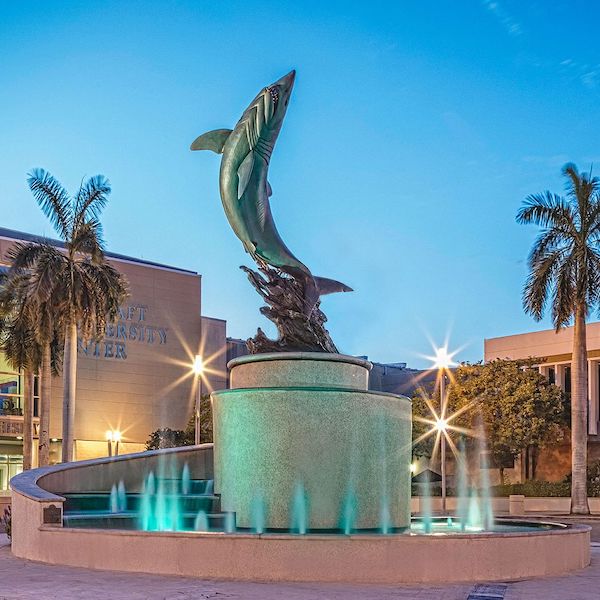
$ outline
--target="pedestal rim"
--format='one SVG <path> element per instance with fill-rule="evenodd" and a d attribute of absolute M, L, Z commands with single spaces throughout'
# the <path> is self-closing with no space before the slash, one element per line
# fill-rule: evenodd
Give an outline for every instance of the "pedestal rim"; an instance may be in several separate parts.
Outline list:
<path fill-rule="evenodd" d="M 337 353 L 315 352 L 276 352 L 274 353 L 266 353 L 246 355 L 232 359 L 227 363 L 227 368 L 230 369 L 240 365 L 258 362 L 281 361 L 302 361 L 300 360 L 335 362 L 345 363 L 360 366 L 370 372 L 374 364 L 365 359 L 357 357 Z"/>
<path fill-rule="evenodd" d="M 250 392 L 278 392 L 283 391 L 304 392 L 344 393 L 372 395 L 386 397 L 392 399 L 405 401 L 412 405 L 412 399 L 405 395 L 375 390 L 362 390 L 353 388 L 330 386 L 323 387 L 317 386 L 264 386 L 266 387 L 246 388 L 230 388 L 214 391 L 209 395 L 218 397 L 219 396 L 229 395 L 241 392 L 247 393 Z"/>

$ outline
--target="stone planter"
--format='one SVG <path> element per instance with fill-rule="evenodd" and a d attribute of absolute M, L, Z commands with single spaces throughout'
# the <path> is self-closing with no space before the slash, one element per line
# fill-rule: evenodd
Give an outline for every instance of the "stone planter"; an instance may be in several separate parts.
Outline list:
<path fill-rule="evenodd" d="M 242 528 L 293 529 L 302 518 L 309 529 L 333 529 L 352 530 L 408 527 L 410 519 L 411 406 L 409 398 L 367 390 L 370 362 L 347 356 L 322 353 L 280 353 L 241 357 L 230 362 L 232 389 L 212 393 L 215 449 L 215 491 L 220 494 L 222 510 L 235 511 L 237 526 Z"/>

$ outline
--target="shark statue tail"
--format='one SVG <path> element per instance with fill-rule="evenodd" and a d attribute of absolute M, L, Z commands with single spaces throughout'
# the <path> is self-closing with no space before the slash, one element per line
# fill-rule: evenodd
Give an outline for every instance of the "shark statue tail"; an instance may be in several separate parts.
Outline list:
<path fill-rule="evenodd" d="M 320 296 L 340 292 L 349 292 L 354 290 L 350 287 L 336 280 L 320 277 L 313 276 L 308 269 L 304 270 L 297 267 L 286 266 L 279 267 L 287 273 L 298 279 L 303 279 L 305 284 L 304 295 L 305 305 L 304 309 L 306 315 L 310 315 L 319 300 Z"/>
<path fill-rule="evenodd" d="M 336 280 L 320 277 L 314 277 L 315 282 L 320 296 L 329 294 L 333 293 L 344 292 L 350 292 L 354 290 L 346 285 Z"/>
<path fill-rule="evenodd" d="M 338 281 L 331 279 L 319 277 L 315 277 L 310 275 L 305 274 L 305 312 L 309 316 L 319 300 L 320 296 L 340 292 L 345 292 L 354 291 L 350 287 Z"/>

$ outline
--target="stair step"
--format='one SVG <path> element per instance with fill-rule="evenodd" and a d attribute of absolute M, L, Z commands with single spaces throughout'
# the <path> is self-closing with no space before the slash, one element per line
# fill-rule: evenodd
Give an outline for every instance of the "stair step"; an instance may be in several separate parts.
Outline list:
<path fill-rule="evenodd" d="M 92 514 L 88 513 L 73 514 L 63 515 L 63 526 L 71 528 L 92 528 L 115 529 L 126 529 L 128 530 L 139 529 L 140 523 L 140 519 L 139 515 L 131 512 L 121 513 L 109 513 L 105 512 Z M 224 522 L 226 517 L 226 513 L 207 513 L 206 515 L 209 525 L 209 530 L 216 531 L 222 531 L 224 527 Z M 179 515 L 182 531 L 195 531 L 194 527 L 198 512 L 186 512 Z"/>
<path fill-rule="evenodd" d="M 110 511 L 110 494 L 85 494 L 71 495 L 69 494 L 65 496 L 65 502 L 63 508 L 63 512 L 82 511 Z M 203 494 L 189 494 L 185 495 L 173 494 L 164 494 L 163 497 L 167 505 L 177 499 L 177 504 L 185 510 L 217 510 L 220 503 L 220 497 L 215 495 Z M 143 494 L 126 494 L 126 507 L 130 510 L 134 510 L 140 507 L 143 498 Z M 151 496 L 151 503 L 156 502 L 156 496 Z"/>

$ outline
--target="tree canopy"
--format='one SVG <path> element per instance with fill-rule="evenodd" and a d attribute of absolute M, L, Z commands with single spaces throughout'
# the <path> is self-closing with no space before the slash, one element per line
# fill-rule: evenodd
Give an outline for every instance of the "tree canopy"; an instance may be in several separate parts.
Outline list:
<path fill-rule="evenodd" d="M 514 459 L 529 446 L 540 447 L 561 441 L 567 424 L 565 413 L 563 392 L 532 367 L 538 360 L 495 360 L 487 363 L 461 364 L 452 372 L 452 381 L 448 389 L 448 406 L 446 416 L 449 420 L 449 425 L 476 431 L 480 423 L 484 428 L 493 463 L 501 465 L 509 458 Z M 427 391 L 423 390 L 413 398 L 413 415 L 427 419 L 433 419 L 426 402 Z M 430 456 L 435 434 L 418 442 L 414 449 L 414 454 Z M 418 440 L 431 426 L 416 419 L 413 426 L 413 439 Z M 454 440 L 458 440 L 462 434 L 449 429 L 449 433 Z M 435 408 L 439 407 L 439 393 L 436 389 L 437 397 L 432 398 L 432 403 Z M 458 417 L 451 418 L 459 409 L 465 409 Z"/>

